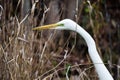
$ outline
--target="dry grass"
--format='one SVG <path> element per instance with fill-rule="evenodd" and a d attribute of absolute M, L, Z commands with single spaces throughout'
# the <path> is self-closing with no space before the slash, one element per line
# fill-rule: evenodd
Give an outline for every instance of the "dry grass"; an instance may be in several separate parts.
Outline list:
<path fill-rule="evenodd" d="M 34 17 L 35 13 L 35 11 L 37 8 L 38 3 L 37 2 L 35 3 L 31 0 L 32 8 L 29 9 L 32 11 L 26 10 L 29 12 L 25 13 L 24 14 L 23 6 L 24 2 L 21 0 L 17 1 L 19 2 L 12 0 L 14 1 L 1 1 L 3 9 L 3 11 L 1 8 L 0 21 L 0 66 L 0 79 L 3 80 L 98 80 L 98 78 L 90 59 L 89 58 L 88 52 L 86 50 L 87 48 L 84 41 L 82 40 L 80 41 L 81 38 L 78 38 L 77 34 L 72 32 L 73 33 L 66 33 L 63 31 L 57 31 L 49 30 L 37 32 L 36 31 L 32 31 L 32 28 L 36 26 L 41 24 L 42 25 L 45 23 L 46 19 L 46 14 L 49 10 L 49 8 L 47 8 L 48 4 L 44 9 L 45 9 L 42 15 L 43 15 L 38 25 L 38 16 Z M 76 5 L 76 9 L 78 13 L 76 16 L 76 21 L 80 21 L 79 18 L 80 16 L 85 16 L 86 20 L 80 22 L 85 25 L 86 25 L 86 29 L 90 29 L 91 33 L 92 33 L 94 38 L 96 41 L 98 49 L 102 56 L 102 53 L 101 51 L 104 47 L 99 46 L 99 41 L 101 37 L 102 36 L 98 34 L 101 28 L 101 26 L 106 26 L 107 23 L 104 23 L 104 19 L 102 15 L 97 6 L 88 4 L 83 2 L 81 5 L 82 8 L 78 9 Z M 116 74 L 111 70 L 113 66 L 118 67 L 117 73 L 119 71 L 119 65 L 116 64 L 118 63 L 112 63 L 112 57 L 110 49 L 111 48 L 102 51 L 106 53 L 105 57 L 107 56 L 108 57 L 103 59 L 106 61 L 110 60 L 109 61 L 111 65 L 108 65 L 110 69 L 111 73 Z M 84 7 L 82 6 L 89 6 L 87 7 L 93 6 L 94 10 L 93 13 L 89 11 L 88 12 L 89 16 L 83 15 L 82 15 L 82 11 L 84 11 Z M 93 15 L 91 14 L 94 14 L 97 17 L 92 17 Z M 13 3 L 17 3 L 16 8 L 14 6 L 16 5 Z M 119 73 L 118 74 L 118 78 L 120 77 Z M 77 45 L 80 43 L 81 46 Z M 120 57 L 114 56 L 118 58 L 117 59 Z M 106 44 L 107 46 L 107 42 L 105 42 Z M 106 54 L 107 52 L 110 54 Z M 66 36 L 63 35 L 68 35 Z M 78 51 L 81 50 L 80 52 Z"/>

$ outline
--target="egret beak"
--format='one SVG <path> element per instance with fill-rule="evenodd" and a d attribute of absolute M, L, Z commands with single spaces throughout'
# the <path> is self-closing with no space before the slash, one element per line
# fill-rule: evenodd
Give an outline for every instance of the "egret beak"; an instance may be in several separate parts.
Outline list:
<path fill-rule="evenodd" d="M 36 27 L 31 30 L 39 30 L 50 29 L 54 29 L 54 28 L 59 26 L 63 26 L 63 24 L 59 24 L 55 23 L 56 24 L 53 24 L 41 26 Z"/>

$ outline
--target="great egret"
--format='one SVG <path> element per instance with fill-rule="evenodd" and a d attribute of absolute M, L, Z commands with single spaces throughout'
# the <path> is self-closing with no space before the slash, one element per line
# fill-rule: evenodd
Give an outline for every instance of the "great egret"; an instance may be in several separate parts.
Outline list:
<path fill-rule="evenodd" d="M 69 19 L 65 19 L 57 23 L 43 26 L 38 26 L 40 27 L 33 28 L 33 30 L 37 30 L 50 29 L 65 30 L 71 30 L 76 32 L 84 38 L 87 44 L 90 57 L 94 65 L 97 72 L 98 76 L 100 80 L 113 80 L 113 78 L 105 66 L 97 51 L 95 42 L 88 32 L 87 32 L 80 26 L 75 22 Z"/>

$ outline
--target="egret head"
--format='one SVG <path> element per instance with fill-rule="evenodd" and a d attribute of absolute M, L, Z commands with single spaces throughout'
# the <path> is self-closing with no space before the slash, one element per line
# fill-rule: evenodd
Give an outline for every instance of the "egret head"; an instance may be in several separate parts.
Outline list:
<path fill-rule="evenodd" d="M 40 30 L 47 29 L 51 29 L 64 30 L 75 30 L 76 29 L 75 24 L 77 27 L 77 24 L 73 21 L 69 19 L 65 19 L 61 21 L 54 24 L 47 25 L 43 26 L 38 26 L 40 27 L 33 28 L 33 30 Z"/>

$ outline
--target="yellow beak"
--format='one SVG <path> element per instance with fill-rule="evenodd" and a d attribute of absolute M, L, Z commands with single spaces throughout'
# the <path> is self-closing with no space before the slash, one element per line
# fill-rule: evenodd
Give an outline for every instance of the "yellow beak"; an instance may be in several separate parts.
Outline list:
<path fill-rule="evenodd" d="M 56 27 L 60 25 L 61 24 L 55 24 L 57 23 L 53 24 L 41 26 L 36 27 L 31 30 L 40 30 L 47 29 L 51 29 Z"/>

